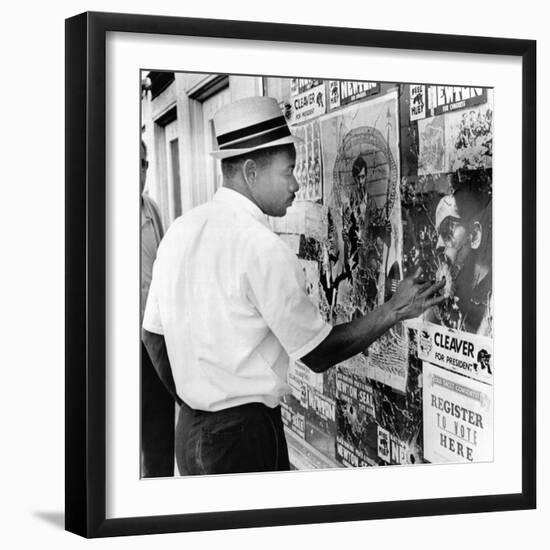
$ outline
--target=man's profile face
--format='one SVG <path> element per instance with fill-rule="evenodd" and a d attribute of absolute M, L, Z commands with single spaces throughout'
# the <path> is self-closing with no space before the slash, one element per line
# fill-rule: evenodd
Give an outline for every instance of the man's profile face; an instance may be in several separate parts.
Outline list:
<path fill-rule="evenodd" d="M 148 166 L 147 155 L 143 142 L 140 146 L 140 187 L 142 194 L 145 186 L 147 171 Z"/>
<path fill-rule="evenodd" d="M 294 172 L 296 160 L 296 152 L 294 146 L 290 146 L 279 151 L 271 157 L 270 162 L 258 169 L 258 175 L 254 194 L 259 206 L 266 215 L 280 217 L 285 215 L 288 207 L 290 207 L 299 188 Z"/>
<path fill-rule="evenodd" d="M 358 184 L 362 187 L 364 187 L 366 183 L 366 177 L 367 179 L 366 170 L 364 166 L 357 175 L 357 177 L 356 179 Z"/>

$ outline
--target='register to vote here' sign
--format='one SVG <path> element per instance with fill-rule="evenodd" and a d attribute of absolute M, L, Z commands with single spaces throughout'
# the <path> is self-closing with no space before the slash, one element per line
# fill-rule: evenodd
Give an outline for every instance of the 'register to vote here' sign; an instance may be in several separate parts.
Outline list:
<path fill-rule="evenodd" d="M 451 462 L 484 462 L 493 460 L 493 387 L 485 383 L 459 375 L 424 361 L 423 366 L 423 386 L 424 458 L 432 463 Z"/>

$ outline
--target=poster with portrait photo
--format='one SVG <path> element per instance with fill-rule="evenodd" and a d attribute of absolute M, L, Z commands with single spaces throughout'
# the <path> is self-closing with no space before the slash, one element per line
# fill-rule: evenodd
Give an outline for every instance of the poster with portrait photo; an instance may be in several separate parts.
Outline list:
<path fill-rule="evenodd" d="M 446 112 L 418 122 L 418 174 L 403 178 L 401 186 L 403 222 L 405 228 L 404 261 L 407 273 L 421 266 L 426 278 L 445 281 L 444 293 L 447 299 L 440 307 L 434 308 L 423 317 L 423 321 L 439 324 L 450 329 L 491 338 L 493 334 L 492 206 L 493 186 L 492 155 L 493 129 L 493 90 L 486 90 L 477 96 L 475 105 Z"/>

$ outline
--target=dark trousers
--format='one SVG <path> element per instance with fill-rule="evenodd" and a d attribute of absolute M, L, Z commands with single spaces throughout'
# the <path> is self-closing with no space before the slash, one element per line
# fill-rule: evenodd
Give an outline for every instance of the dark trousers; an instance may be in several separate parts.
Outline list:
<path fill-rule="evenodd" d="M 142 343 L 141 348 L 141 433 L 142 477 L 166 477 L 174 475 L 174 445 L 175 411 L 174 400 L 160 379 L 155 370 L 144 345 Z"/>
<path fill-rule="evenodd" d="M 251 403 L 215 412 L 207 412 L 192 409 L 185 404 L 181 405 L 176 430 L 176 461 L 181 475 L 198 475 L 228 473 L 263 472 L 285 470 L 290 470 L 287 444 L 279 406 L 273 409 L 259 403 Z"/>

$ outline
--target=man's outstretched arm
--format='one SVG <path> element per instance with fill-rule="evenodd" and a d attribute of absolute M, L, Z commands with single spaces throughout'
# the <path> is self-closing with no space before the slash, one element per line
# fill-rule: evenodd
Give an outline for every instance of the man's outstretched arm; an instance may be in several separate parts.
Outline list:
<path fill-rule="evenodd" d="M 334 326 L 327 338 L 313 350 L 300 360 L 316 372 L 322 372 L 334 365 L 357 354 L 365 349 L 385 332 L 399 321 L 417 317 L 429 308 L 442 302 L 445 298 L 437 294 L 444 286 L 445 280 L 435 284 L 419 282 L 421 271 L 417 270 L 414 276 L 404 279 L 391 299 L 376 309 L 362 317 L 349 322 Z"/>

